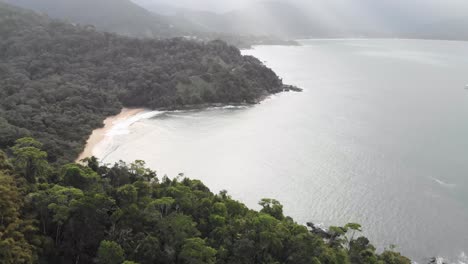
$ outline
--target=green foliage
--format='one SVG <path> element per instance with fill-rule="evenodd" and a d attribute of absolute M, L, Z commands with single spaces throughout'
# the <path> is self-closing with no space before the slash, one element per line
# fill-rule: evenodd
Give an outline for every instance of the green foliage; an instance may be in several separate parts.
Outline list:
<path fill-rule="evenodd" d="M 188 264 L 214 264 L 216 260 L 216 250 L 206 245 L 205 241 L 200 238 L 189 238 L 191 239 L 186 239 L 179 256 L 180 261 L 181 259 L 181 263 Z"/>
<path fill-rule="evenodd" d="M 410 264 L 408 259 L 390 250 L 380 255 L 365 237 L 354 238 L 354 233 L 361 230 L 360 224 L 350 223 L 342 227 L 332 227 L 321 233 L 297 224 L 290 218 L 283 215 L 281 203 L 272 199 L 263 199 L 260 203 L 263 208 L 259 213 L 232 199 L 225 191 L 215 195 L 199 181 L 180 177 L 171 180 L 166 177 L 159 181 L 155 172 L 147 169 L 141 161 L 130 164 L 119 162 L 111 167 L 100 166 L 96 159 L 87 166 L 68 164 L 58 168 L 51 168 L 47 172 L 61 177 L 44 176 L 45 182 L 24 182 L 28 185 L 22 198 L 11 177 L 0 173 L 0 215 L 3 220 L 0 230 L 0 256 L 12 259 L 9 263 L 31 263 L 37 258 L 45 263 L 121 263 L 126 260 L 141 264 L 166 263 L 290 263 L 308 264 L 331 263 L 341 264 L 345 263 Z M 15 259 L 7 252 L 21 252 L 22 260 Z M 30 146 L 33 140 L 19 140 L 19 146 Z M 28 201 L 25 216 L 21 212 L 23 200 Z M 14 232 L 5 232 L 11 228 Z M 12 162 L 17 163 L 14 156 Z"/>
<path fill-rule="evenodd" d="M 175 201 L 173 198 L 169 197 L 162 197 L 162 198 L 154 200 L 150 205 L 151 206 L 153 206 L 159 209 L 161 213 L 161 216 L 163 216 L 167 215 L 170 209 L 175 202 Z"/>
<path fill-rule="evenodd" d="M 349 230 L 357 231 L 361 232 L 362 230 L 362 226 L 360 224 L 354 223 L 349 223 L 345 225 L 345 228 Z"/>
<path fill-rule="evenodd" d="M 0 171 L 11 171 L 13 168 L 5 152 L 4 152 L 0 150 Z"/>
<path fill-rule="evenodd" d="M 267 198 L 263 199 L 258 203 L 263 207 L 261 211 L 263 213 L 269 214 L 279 220 L 281 220 L 284 218 L 283 211 L 283 207 L 277 200 L 271 199 L 265 199 Z"/>
<path fill-rule="evenodd" d="M 118 264 L 122 263 L 125 259 L 124 255 L 125 253 L 121 246 L 116 243 L 112 241 L 102 241 L 100 244 L 97 254 L 97 263 L 102 264 Z"/>
<path fill-rule="evenodd" d="M 36 259 L 36 253 L 34 247 L 28 239 L 35 230 L 34 227 L 30 221 L 21 220 L 21 208 L 23 201 L 19 191 L 13 178 L 0 172 L 0 262 L 7 264 L 24 264 L 35 263 Z"/>
<path fill-rule="evenodd" d="M 84 167 L 78 164 L 69 164 L 64 166 L 62 170 L 63 172 L 63 183 L 64 185 L 73 187 L 85 190 L 89 190 L 96 187 L 96 184 L 99 180 L 97 173 L 92 170 L 92 169 L 88 167 Z"/>
<path fill-rule="evenodd" d="M 27 181 L 31 183 L 35 183 L 40 177 L 44 176 L 45 172 L 48 168 L 47 157 L 47 153 L 41 150 L 43 144 L 31 138 L 22 138 L 17 140 L 11 150 L 15 158 L 13 163 L 16 169 Z"/>
<path fill-rule="evenodd" d="M 380 255 L 365 238 L 354 239 L 354 233 L 362 230 L 358 224 L 350 224 L 321 232 L 311 231 L 283 215 L 283 206 L 274 199 L 263 199 L 260 203 L 262 210 L 257 212 L 234 200 L 224 191 L 215 195 L 200 181 L 179 177 L 171 180 L 165 176 L 160 182 L 155 172 L 146 168 L 142 160 L 129 165 L 123 162 L 101 167 L 95 158 L 85 159 L 87 166 L 72 164 L 63 165 L 75 158 L 92 130 L 101 125 L 104 118 L 118 112 L 122 106 L 180 108 L 202 103 L 253 103 L 264 95 L 282 91 L 282 81 L 256 58 L 241 55 L 239 50 L 220 41 L 201 43 L 181 39 L 159 40 L 144 40 L 127 38 L 61 22 L 0 3 L 0 147 L 9 148 L 8 155 L 0 151 L 0 263 L 121 263 L 125 261 L 143 264 L 165 263 L 353 263 L 406 264 L 410 261 L 396 252 L 387 251 Z M 29 136 L 40 139 L 43 145 Z"/>
<path fill-rule="evenodd" d="M 387 250 L 380 255 L 379 258 L 380 261 L 386 264 L 404 264 L 411 263 L 411 262 L 408 258 L 401 255 L 400 253 L 392 251 Z"/>
<path fill-rule="evenodd" d="M 190 107 L 197 105 L 219 103 L 253 103 L 265 95 L 282 91 L 282 82 L 273 71 L 264 66 L 259 60 L 249 56 L 242 56 L 238 49 L 220 41 L 202 42 L 189 41 L 181 38 L 161 40 L 133 39 L 60 22 L 40 15 L 0 3 L 0 148 L 11 147 L 18 137 L 33 136 L 45 144 L 43 149 L 49 153 L 48 160 L 62 164 L 73 161 L 82 149 L 92 130 L 101 126 L 106 117 L 117 114 L 123 106 L 130 107 L 165 108 L 173 109 Z"/>
<path fill-rule="evenodd" d="M 118 203 L 121 207 L 127 206 L 133 204 L 137 202 L 138 195 L 137 188 L 132 185 L 124 185 L 116 190 L 116 199 Z"/>

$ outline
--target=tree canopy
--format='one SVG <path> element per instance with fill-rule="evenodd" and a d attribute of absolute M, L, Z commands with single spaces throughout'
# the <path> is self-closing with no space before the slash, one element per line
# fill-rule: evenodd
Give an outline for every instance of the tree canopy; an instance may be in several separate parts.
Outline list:
<path fill-rule="evenodd" d="M 47 159 L 53 162 L 58 161 L 62 164 L 74 160 L 82 149 L 92 130 L 101 126 L 104 119 L 119 112 L 122 107 L 135 107 L 179 109 L 197 105 L 255 103 L 265 95 L 282 91 L 282 82 L 275 73 L 254 57 L 241 55 L 238 49 L 221 41 L 197 42 L 180 38 L 160 40 L 138 39 L 97 31 L 93 28 L 69 24 L 0 2 L 0 147 L 12 146 L 17 138 L 32 136 L 40 140 L 49 154 Z"/>
<path fill-rule="evenodd" d="M 173 179 L 159 177 L 140 160 L 130 164 L 122 162 L 103 167 L 95 157 L 86 159 L 85 164 L 70 163 L 84 146 L 84 142 L 93 129 L 100 126 L 106 116 L 117 113 L 122 107 L 177 108 L 206 103 L 253 103 L 263 96 L 283 90 L 282 82 L 274 73 L 255 58 L 242 56 L 239 50 L 220 41 L 201 43 L 177 39 L 158 41 L 127 38 L 65 23 L 0 3 L 0 147 L 5 151 L 0 151 L 0 262 L 8 264 L 136 263 L 143 264 L 248 263 L 410 264 L 408 259 L 393 251 L 378 253 L 365 237 L 354 237 L 362 228 L 354 223 L 320 232 L 301 225 L 283 214 L 283 206 L 275 199 L 263 199 L 260 203 L 262 209 L 259 213 L 232 199 L 225 191 L 215 195 L 201 181 L 180 177 Z"/>
<path fill-rule="evenodd" d="M 382 264 L 410 264 L 408 259 L 393 251 L 388 251 L 378 254 L 367 238 L 358 235 L 361 229 L 360 225 L 352 223 L 319 232 L 296 223 L 292 218 L 284 216 L 281 203 L 273 199 L 263 199 L 260 203 L 263 208 L 260 212 L 249 209 L 243 204 L 232 199 L 225 191 L 215 194 L 199 181 L 179 177 L 172 180 L 166 177 L 160 178 L 141 161 L 130 164 L 122 162 L 109 166 L 96 166 L 95 159 L 88 159 L 88 164 L 66 164 L 61 167 L 49 166 L 39 180 L 31 181 L 20 166 L 1 166 L 0 184 L 0 263 L 110 263 L 138 263 L 142 264 L 165 263 L 195 264 L 208 263 L 264 263 L 359 264 L 363 263 Z M 12 149 L 33 145 L 43 152 L 38 142 L 30 138 L 17 140 Z M 16 164 L 20 156 L 12 152 L 10 158 L 0 151 L 1 163 Z"/>

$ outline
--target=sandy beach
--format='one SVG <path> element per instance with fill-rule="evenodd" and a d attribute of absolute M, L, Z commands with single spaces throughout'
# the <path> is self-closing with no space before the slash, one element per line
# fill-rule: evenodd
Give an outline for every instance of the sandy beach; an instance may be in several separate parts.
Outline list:
<path fill-rule="evenodd" d="M 104 127 L 94 130 L 91 135 L 87 141 L 86 146 L 83 152 L 79 156 L 76 161 L 77 162 L 81 161 L 81 160 L 94 155 L 93 151 L 98 144 L 104 139 L 107 133 L 115 124 L 126 120 L 146 110 L 141 108 L 135 109 L 124 108 L 118 115 L 109 117 L 104 120 Z"/>

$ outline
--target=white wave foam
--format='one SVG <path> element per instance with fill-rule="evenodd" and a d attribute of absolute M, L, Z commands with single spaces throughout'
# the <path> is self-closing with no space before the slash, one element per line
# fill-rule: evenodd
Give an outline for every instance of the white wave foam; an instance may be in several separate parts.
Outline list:
<path fill-rule="evenodd" d="M 148 112 L 143 112 L 124 120 L 114 122 L 113 125 L 106 134 L 106 136 L 110 136 L 110 137 L 118 135 L 122 135 L 129 134 L 130 132 L 130 126 L 142 120 L 152 118 L 154 117 L 166 113 L 163 111 L 150 111 Z"/>
<path fill-rule="evenodd" d="M 463 252 L 459 255 L 458 264 L 467 264 L 468 262 L 468 256 L 464 253 L 466 252 Z"/>
<path fill-rule="evenodd" d="M 465 252 L 461 252 L 459 256 L 458 256 L 456 260 L 450 260 L 440 256 L 436 258 L 436 264 L 468 264 L 468 257 Z"/>
<path fill-rule="evenodd" d="M 125 135 L 130 133 L 130 127 L 134 124 L 142 120 L 152 118 L 159 115 L 166 113 L 165 111 L 146 111 L 135 115 L 127 119 L 120 120 L 116 120 L 112 123 L 112 127 L 106 132 L 104 137 L 93 149 L 93 155 L 100 158 L 102 162 L 105 162 L 108 156 L 119 148 L 117 137 L 121 135 Z"/>
<path fill-rule="evenodd" d="M 239 106 L 233 105 L 229 105 L 220 107 L 222 109 L 244 109 L 248 107 L 249 106 L 241 105 L 237 105 Z"/>
<path fill-rule="evenodd" d="M 445 182 L 439 179 L 432 177 L 431 178 L 431 179 L 440 185 L 445 187 L 449 187 L 451 188 L 457 186 L 454 184 Z"/>

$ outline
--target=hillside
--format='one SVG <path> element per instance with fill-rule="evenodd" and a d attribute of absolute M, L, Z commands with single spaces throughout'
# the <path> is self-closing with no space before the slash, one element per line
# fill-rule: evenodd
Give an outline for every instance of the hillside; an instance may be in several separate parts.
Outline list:
<path fill-rule="evenodd" d="M 269 1 L 265 2 L 254 3 L 245 8 L 240 9 L 221 14 L 205 11 L 198 11 L 180 8 L 176 9 L 153 4 L 146 2 L 142 2 L 147 9 L 155 13 L 167 13 L 167 19 L 170 23 L 182 28 L 190 26 L 193 31 L 209 33 L 220 33 L 244 36 L 263 36 L 289 38 L 296 38 L 309 36 L 313 35 L 318 36 L 325 36 L 327 33 L 326 28 L 321 26 L 321 22 L 310 17 L 299 8 L 294 5 L 284 2 Z"/>
<path fill-rule="evenodd" d="M 222 13 L 216 13 L 172 6 L 165 1 L 119 0 L 0 0 L 5 2 L 41 12 L 50 16 L 85 25 L 95 25 L 96 29 L 134 37 L 164 38 L 180 36 L 190 36 L 205 40 L 210 39 L 221 39 L 242 47 L 252 44 L 286 44 L 283 39 L 334 37 L 390 37 L 468 40 L 468 31 L 465 26 L 467 14 L 462 11 L 450 16 L 445 6 L 438 12 L 423 1 L 406 2 L 403 9 L 400 1 L 377 1 L 365 0 L 351 1 L 347 0 L 306 3 L 298 0 L 290 1 L 263 1 L 253 2 L 245 7 Z M 447 6 L 456 6 L 453 0 Z"/>
<path fill-rule="evenodd" d="M 154 13 L 164 13 L 170 23 L 183 28 L 188 25 L 201 32 L 222 32 L 226 34 L 266 36 L 273 36 L 286 39 L 334 37 L 363 37 L 376 38 L 385 37 L 447 39 L 452 40 L 468 40 L 468 30 L 466 26 L 468 14 L 456 0 L 450 0 L 444 5 L 434 6 L 433 2 L 419 0 L 409 1 L 337 0 L 320 1 L 311 2 L 299 0 L 284 1 L 278 0 L 252 2 L 244 7 L 223 13 L 217 13 L 205 11 L 198 11 L 194 9 L 196 5 L 185 8 L 177 8 L 159 4 L 154 4 L 155 1 L 133 0 Z"/>
<path fill-rule="evenodd" d="M 308 222 L 308 227 L 295 223 L 293 219 L 283 214 L 283 206 L 275 199 L 262 199 L 258 204 L 263 208 L 259 211 L 250 210 L 243 204 L 231 198 L 225 190 L 215 195 L 201 181 L 178 177 L 173 179 L 157 177 L 156 172 L 146 168 L 143 161 L 126 164 L 122 162 L 109 166 L 100 166 L 96 158 L 87 160 L 86 165 L 70 164 L 56 168 L 46 162 L 47 153 L 43 151 L 41 143 L 31 138 L 22 138 L 11 148 L 9 156 L 0 151 L 0 242 L 0 262 L 10 264 L 86 264 L 90 263 L 107 264 L 216 264 L 250 264 L 267 263 L 292 264 L 411 264 L 410 260 L 393 251 L 388 250 L 379 255 L 367 238 L 358 235 L 361 229 L 359 224 L 352 223 L 323 230 Z"/>
<path fill-rule="evenodd" d="M 99 30 L 116 33 L 123 35 L 135 37 L 139 37 L 158 38 L 180 36 L 183 34 L 167 22 L 164 17 L 150 12 L 128 0 L 32 0 L 1 0 L 7 3 L 33 10 L 49 15 L 53 18 L 57 18 L 84 25 L 94 25 Z"/>
<path fill-rule="evenodd" d="M 302 226 L 283 214 L 283 206 L 275 199 L 261 199 L 261 211 L 254 211 L 229 196 L 225 190 L 215 195 L 201 181 L 178 177 L 159 177 L 155 171 L 146 168 L 143 161 L 102 165 L 94 157 L 84 160 L 82 164 L 69 163 L 84 145 L 84 140 L 94 128 L 100 125 L 106 116 L 117 113 L 122 106 L 179 108 L 207 103 L 253 103 L 266 95 L 284 90 L 281 80 L 255 58 L 242 56 L 239 50 L 220 41 L 201 43 L 175 39 L 157 41 L 128 38 L 62 22 L 0 2 L 0 263 L 11 264 L 137 264 L 236 264 L 278 263 L 285 264 L 409 264 L 411 260 L 389 249 L 380 254 L 367 238 L 359 235 L 362 227 L 356 222 L 322 229 L 312 223 Z"/>
<path fill-rule="evenodd" d="M 165 108 L 175 109 L 195 105 L 218 103 L 228 104 L 254 103 L 264 96 L 282 91 L 282 82 L 273 71 L 264 66 L 258 59 L 248 56 L 242 56 L 239 50 L 220 41 L 213 41 L 208 43 L 194 42 L 181 39 L 153 40 L 133 39 L 96 31 L 91 28 L 71 25 L 4 4 L 0 4 L 0 77 L 0 139 L 0 147 L 10 146 L 17 137 L 31 135 L 44 142 L 46 150 L 50 152 L 49 161 L 71 161 L 77 157 L 91 131 L 101 125 L 105 117 L 118 113 L 123 106 L 130 107 Z"/>
<path fill-rule="evenodd" d="M 142 38 L 151 38 L 162 39 L 176 37 L 186 37 L 200 41 L 221 40 L 240 48 L 248 48 L 253 45 L 262 44 L 277 44 L 296 45 L 297 43 L 286 41 L 281 38 L 268 35 L 253 35 L 248 32 L 243 33 L 230 31 L 218 30 L 215 31 L 209 28 L 188 17 L 178 16 L 174 16 L 173 13 L 180 9 L 175 8 L 166 5 L 152 4 L 148 8 L 154 12 L 149 11 L 129 0 L 50 0 L 0 0 L 7 3 L 36 11 L 47 15 L 53 18 L 63 19 L 72 23 L 77 23 L 83 26 L 95 26 L 97 30 L 115 33 L 126 36 Z M 209 19 L 211 13 L 207 12 L 203 14 L 203 19 Z M 218 24 L 214 20 L 209 23 L 209 25 Z"/>

